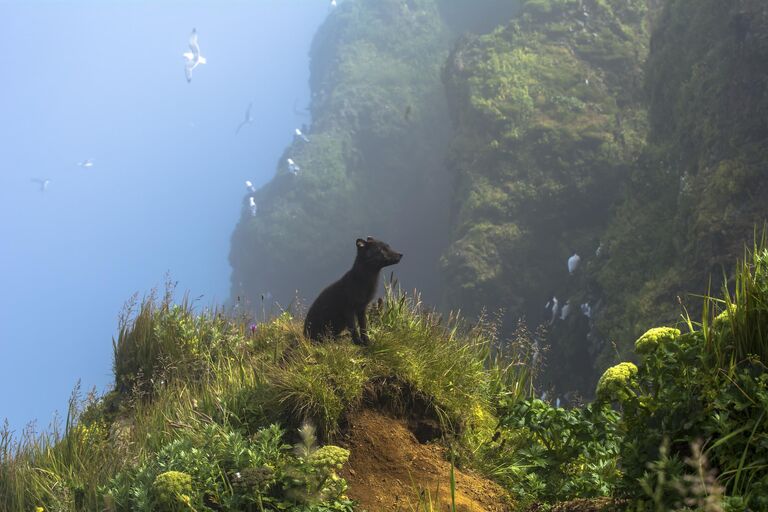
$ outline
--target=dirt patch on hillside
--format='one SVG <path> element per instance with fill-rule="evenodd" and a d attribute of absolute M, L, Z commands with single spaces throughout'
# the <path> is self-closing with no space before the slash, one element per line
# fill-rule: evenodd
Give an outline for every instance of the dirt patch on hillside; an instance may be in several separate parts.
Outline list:
<path fill-rule="evenodd" d="M 361 507 L 369 512 L 409 512 L 417 509 L 420 493 L 432 495 L 432 503 L 439 503 L 438 511 L 451 511 L 450 480 L 450 463 L 446 461 L 444 448 L 434 443 L 420 444 L 403 419 L 395 419 L 378 412 L 366 409 L 349 418 L 345 437 L 338 442 L 351 450 L 350 460 L 341 473 L 349 485 L 349 496 L 360 503 Z M 503 489 L 494 483 L 469 472 L 455 470 L 457 512 L 506 512 L 511 510 L 509 498 Z"/>

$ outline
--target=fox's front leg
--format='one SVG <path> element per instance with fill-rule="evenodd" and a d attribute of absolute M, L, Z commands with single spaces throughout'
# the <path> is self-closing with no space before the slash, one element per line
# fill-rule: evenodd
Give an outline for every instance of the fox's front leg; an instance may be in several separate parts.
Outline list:
<path fill-rule="evenodd" d="M 366 311 L 364 307 L 363 309 L 357 312 L 357 317 L 358 323 L 360 330 L 360 337 L 363 343 L 367 345 L 370 343 L 370 340 L 367 333 L 367 328 Z"/>
<path fill-rule="evenodd" d="M 345 325 L 351 334 L 353 343 L 359 345 L 363 345 L 363 343 L 359 336 L 355 322 L 355 313 L 351 311 L 344 314 Z"/>

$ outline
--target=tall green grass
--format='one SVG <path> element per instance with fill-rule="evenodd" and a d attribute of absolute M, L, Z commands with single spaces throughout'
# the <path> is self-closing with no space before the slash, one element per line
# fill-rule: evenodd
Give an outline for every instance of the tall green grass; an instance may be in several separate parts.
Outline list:
<path fill-rule="evenodd" d="M 388 287 L 384 300 L 369 314 L 370 347 L 357 347 L 344 338 L 319 344 L 307 342 L 302 333 L 302 321 L 285 312 L 271 320 L 254 325 L 248 317 L 231 318 L 215 308 L 197 312 L 188 298 L 172 305 L 172 293 L 151 294 L 139 303 L 133 302 L 122 317 L 114 347 L 115 389 L 97 401 L 73 396 L 66 422 L 43 433 L 14 437 L 6 430 L 0 432 L 0 511 L 27 512 L 41 506 L 49 510 L 99 510 L 111 507 L 105 493 L 113 478 L 143 464 L 175 441 L 203 436 L 211 424 L 248 436 L 275 422 L 290 430 L 307 420 L 317 425 L 320 437 L 328 441 L 339 433 L 343 418 L 376 393 L 393 393 L 385 400 L 417 400 L 441 420 L 443 432 L 453 437 L 453 443 L 471 453 L 491 436 L 496 422 L 495 405 L 501 397 L 523 396 L 532 385 L 530 375 L 510 351 L 502 351 L 491 322 L 470 325 L 454 314 L 445 318 L 423 306 L 417 294 L 407 295 L 395 286 Z"/>
<path fill-rule="evenodd" d="M 722 369 L 731 368 L 750 358 L 756 358 L 764 365 L 768 365 L 768 240 L 765 230 L 760 238 L 756 237 L 752 250 L 745 250 L 744 259 L 737 264 L 732 285 L 725 279 L 722 299 L 707 296 L 704 302 L 703 328 L 706 338 L 707 350 L 713 357 L 716 364 Z"/>

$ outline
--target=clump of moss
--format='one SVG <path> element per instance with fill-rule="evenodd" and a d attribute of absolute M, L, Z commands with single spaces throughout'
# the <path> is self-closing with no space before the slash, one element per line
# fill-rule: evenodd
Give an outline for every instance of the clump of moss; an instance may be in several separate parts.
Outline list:
<path fill-rule="evenodd" d="M 667 327 L 657 327 L 649 330 L 636 340 L 635 345 L 635 351 L 639 354 L 647 354 L 653 352 L 660 344 L 674 341 L 681 335 L 681 331 L 679 329 Z"/>
<path fill-rule="evenodd" d="M 606 370 L 599 380 L 596 389 L 596 393 L 599 400 L 624 402 L 632 396 L 630 388 L 635 383 L 638 372 L 637 366 L 630 362 L 623 362 Z"/>
<path fill-rule="evenodd" d="M 194 492 L 192 485 L 192 478 L 189 474 L 177 471 L 170 471 L 159 474 L 155 479 L 151 489 L 152 509 L 157 512 L 177 512 L 193 510 L 192 499 Z"/>

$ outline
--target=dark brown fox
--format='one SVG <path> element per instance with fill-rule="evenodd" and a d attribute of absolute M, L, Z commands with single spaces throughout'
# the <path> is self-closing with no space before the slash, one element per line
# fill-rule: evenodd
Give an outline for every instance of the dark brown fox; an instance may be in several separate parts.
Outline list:
<path fill-rule="evenodd" d="M 325 337 L 337 337 L 345 328 L 351 332 L 353 343 L 366 346 L 369 342 L 365 313 L 367 306 L 373 298 L 377 289 L 380 271 L 384 267 L 396 264 L 400 261 L 403 255 L 393 250 L 384 242 L 368 237 L 368 239 L 356 239 L 357 254 L 352 268 L 338 280 L 323 290 L 309 308 L 304 325 L 304 334 L 312 340 L 319 341 Z M 356 319 L 359 327 L 359 335 L 355 323 Z"/>

